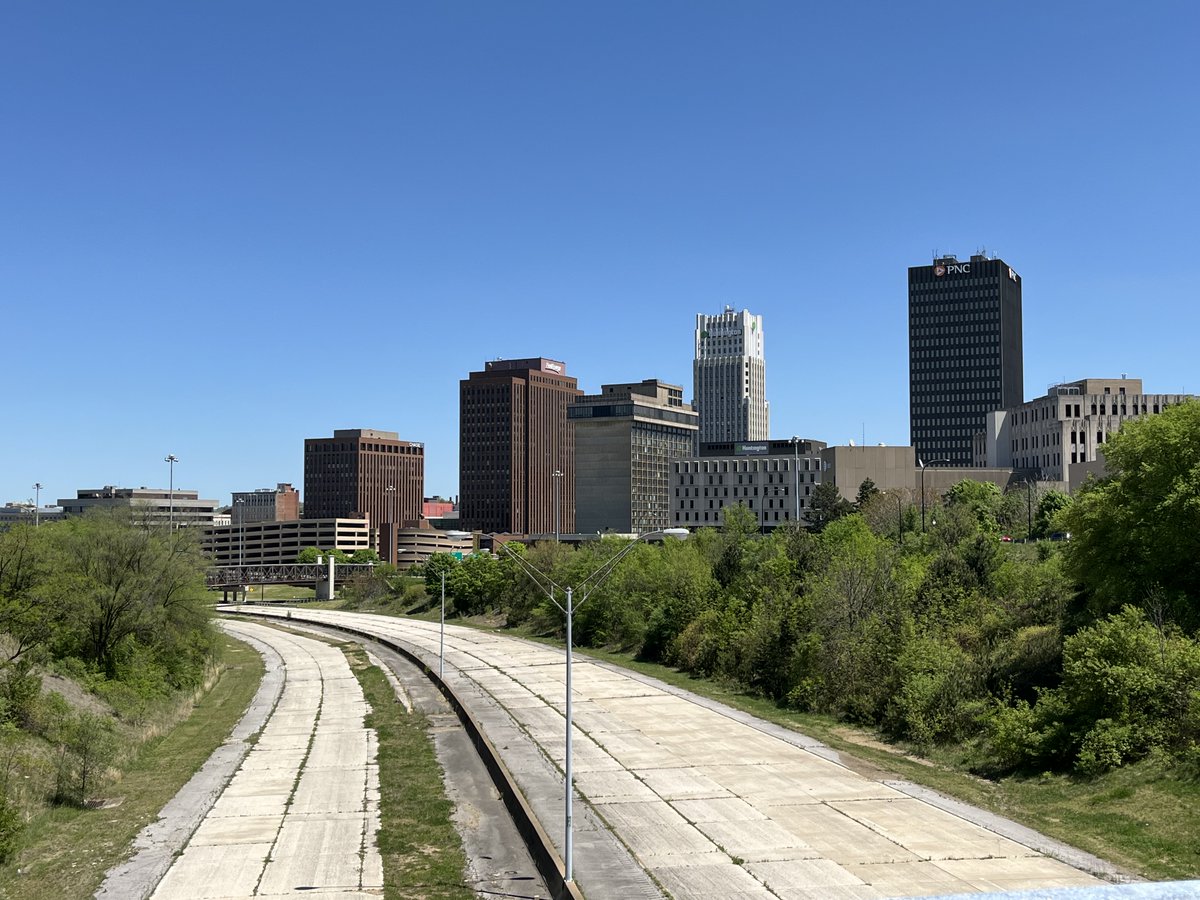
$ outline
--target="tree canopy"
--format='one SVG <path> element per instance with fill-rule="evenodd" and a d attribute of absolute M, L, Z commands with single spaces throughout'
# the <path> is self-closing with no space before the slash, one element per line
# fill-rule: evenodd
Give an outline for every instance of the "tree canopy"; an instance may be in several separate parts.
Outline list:
<path fill-rule="evenodd" d="M 1192 400 L 1165 409 L 1161 414 L 1126 423 L 1105 445 L 1105 455 L 1111 476 L 1084 487 L 1071 505 L 1059 513 L 1057 522 L 1072 535 L 1066 556 L 1070 572 L 1086 589 L 1096 611 L 1114 611 L 1126 603 L 1141 605 L 1153 588 L 1161 589 L 1177 622 L 1192 631 L 1200 625 L 1200 482 L 1200 401 Z"/>

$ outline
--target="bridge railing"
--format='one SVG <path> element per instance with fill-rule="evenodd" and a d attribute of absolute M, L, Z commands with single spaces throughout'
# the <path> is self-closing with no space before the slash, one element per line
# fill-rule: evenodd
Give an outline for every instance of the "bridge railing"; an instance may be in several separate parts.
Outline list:
<path fill-rule="evenodd" d="M 211 567 L 206 574 L 206 584 L 209 589 L 215 590 L 226 589 L 255 584 L 310 584 L 325 580 L 328 576 L 327 564 L 305 563 L 286 564 L 239 565 Z M 369 572 L 374 568 L 371 564 L 336 564 L 336 571 L 339 581 L 352 579 L 358 574 Z"/>

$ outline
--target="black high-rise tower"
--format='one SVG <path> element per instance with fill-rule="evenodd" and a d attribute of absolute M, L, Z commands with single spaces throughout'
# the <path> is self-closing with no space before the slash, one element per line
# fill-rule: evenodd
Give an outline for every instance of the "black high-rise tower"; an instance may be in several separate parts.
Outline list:
<path fill-rule="evenodd" d="M 947 459 L 954 466 L 972 465 L 972 435 L 984 430 L 986 413 L 1023 403 L 1022 293 L 1020 276 L 1002 260 L 977 254 L 964 263 L 952 256 L 936 258 L 932 265 L 909 267 L 910 437 L 918 459 L 927 461 Z"/>

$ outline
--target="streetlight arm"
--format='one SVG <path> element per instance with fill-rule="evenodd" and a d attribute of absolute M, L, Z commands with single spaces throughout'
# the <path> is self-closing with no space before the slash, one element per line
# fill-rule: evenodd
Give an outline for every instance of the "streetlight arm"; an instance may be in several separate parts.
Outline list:
<path fill-rule="evenodd" d="M 539 570 L 530 563 L 508 547 L 507 542 L 500 545 L 512 560 L 518 563 L 522 570 L 533 583 L 545 593 L 551 601 L 561 612 L 566 613 L 566 608 L 559 604 L 554 595 L 555 588 L 562 592 L 563 588 L 547 575 Z"/>
<path fill-rule="evenodd" d="M 662 530 L 656 530 L 639 535 L 630 542 L 583 581 L 577 588 L 582 594 L 575 606 L 581 606 L 596 588 L 600 586 L 612 573 L 616 567 L 643 539 L 666 533 Z"/>

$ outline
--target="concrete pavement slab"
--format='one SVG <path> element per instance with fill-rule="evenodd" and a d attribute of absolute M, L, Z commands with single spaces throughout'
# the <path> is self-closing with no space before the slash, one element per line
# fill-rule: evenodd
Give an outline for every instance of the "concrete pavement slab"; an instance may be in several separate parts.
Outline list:
<path fill-rule="evenodd" d="M 937 860 L 936 865 L 966 883 L 973 889 L 987 891 L 1007 891 L 1051 887 L 1068 887 L 1093 884 L 1094 879 L 1056 860 L 1044 858 L 1025 859 L 999 858 L 985 859 Z"/>
<path fill-rule="evenodd" d="M 365 773 L 361 767 L 350 766 L 343 769 L 305 769 L 301 775 L 292 799 L 289 813 L 307 815 L 314 814 L 361 813 L 365 811 Z"/>
<path fill-rule="evenodd" d="M 904 848 L 925 859 L 952 859 L 998 857 L 1035 857 L 1036 851 L 911 799 L 893 800 L 837 801 L 829 805 Z"/>
<path fill-rule="evenodd" d="M 666 768 L 647 770 L 642 774 L 642 781 L 656 794 L 666 800 L 698 799 L 707 798 L 730 798 L 732 794 L 716 781 L 706 775 L 698 767 Z"/>
<path fill-rule="evenodd" d="M 283 819 L 283 815 L 265 816 L 215 817 L 207 817 L 193 835 L 188 846 L 256 843 L 272 843 L 277 836 Z"/>
<path fill-rule="evenodd" d="M 166 898 L 187 898 L 194 900 L 228 896 L 252 897 L 272 845 L 266 842 L 257 844 L 189 846 L 170 869 L 151 896 L 155 900 Z"/>
<path fill-rule="evenodd" d="M 619 831 L 621 838 L 634 854 L 651 866 L 660 865 L 670 865 L 672 857 L 710 854 L 728 859 L 697 827 L 682 821 L 676 825 L 624 826 Z"/>
<path fill-rule="evenodd" d="M 741 798 L 729 796 L 725 797 L 678 800 L 671 804 L 688 821 L 695 823 L 714 822 L 736 822 L 760 820 L 765 819 L 765 815 Z"/>
<path fill-rule="evenodd" d="M 642 782 L 625 770 L 618 771 L 604 771 L 582 772 L 575 775 L 575 783 L 578 791 L 594 804 L 604 803 L 651 801 L 660 799 Z M 558 792 L 561 797 L 561 787 Z"/>
<path fill-rule="evenodd" d="M 969 883 L 954 876 L 934 862 L 917 860 L 904 862 L 876 863 L 846 866 L 847 870 L 863 881 L 870 884 L 884 897 L 928 896 L 951 893 L 968 892 L 975 890 Z"/>
<path fill-rule="evenodd" d="M 596 803 L 596 807 L 604 819 L 620 833 L 631 827 L 677 827 L 690 825 L 682 815 L 667 804 L 656 800 L 648 802 Z"/>
<path fill-rule="evenodd" d="M 656 874 L 666 890 L 677 900 L 712 900 L 716 898 L 727 898 L 731 900 L 763 900 L 770 897 L 769 892 L 745 869 L 726 859 L 720 863 L 709 863 L 661 870 Z"/>
<path fill-rule="evenodd" d="M 697 823 L 695 827 L 709 839 L 732 857 L 754 862 L 779 860 L 820 858 L 821 854 L 785 828 L 769 819 L 745 821 Z"/>
<path fill-rule="evenodd" d="M 764 809 L 773 820 L 815 848 L 825 857 L 847 867 L 853 864 L 891 864 L 919 861 L 918 855 L 828 805 L 817 802 L 793 806 L 772 806 Z"/>
<path fill-rule="evenodd" d="M 795 859 L 779 861 L 747 862 L 744 866 L 772 891 L 783 898 L 797 891 L 807 892 L 842 887 L 851 887 L 865 892 L 862 896 L 879 897 L 879 893 L 846 869 L 827 859 Z"/>

